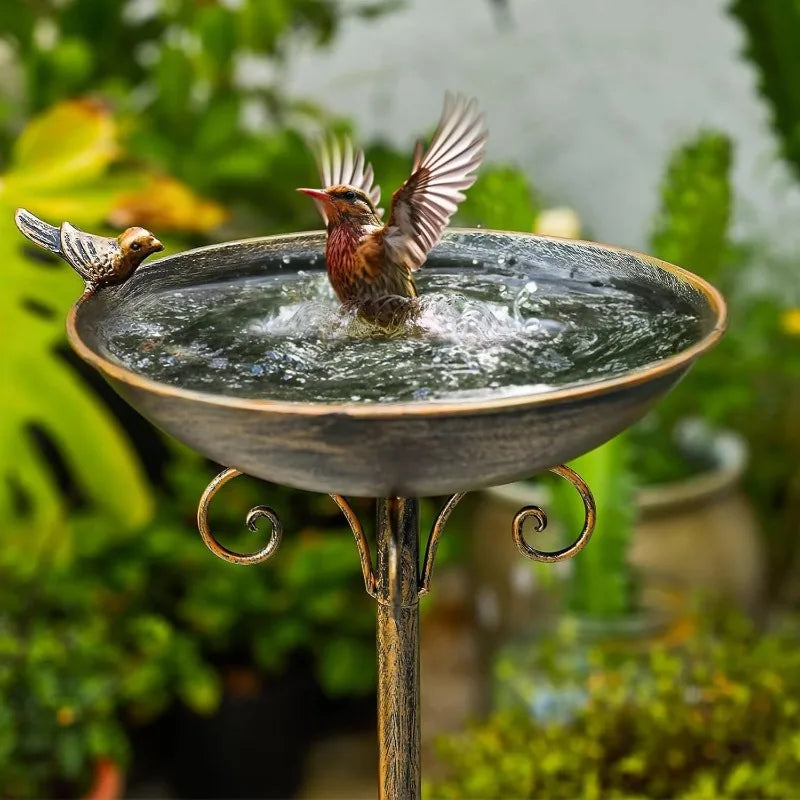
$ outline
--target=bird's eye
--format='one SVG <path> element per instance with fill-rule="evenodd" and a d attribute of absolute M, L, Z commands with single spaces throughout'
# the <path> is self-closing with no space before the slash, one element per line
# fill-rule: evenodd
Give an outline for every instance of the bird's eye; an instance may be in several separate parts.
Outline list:
<path fill-rule="evenodd" d="M 345 192 L 343 196 L 345 200 L 351 201 L 355 201 L 357 196 L 355 192 L 351 190 L 349 190 Z"/>
<path fill-rule="evenodd" d="M 136 251 L 140 250 L 142 245 L 138 242 L 133 242 L 131 245 L 131 250 Z"/>

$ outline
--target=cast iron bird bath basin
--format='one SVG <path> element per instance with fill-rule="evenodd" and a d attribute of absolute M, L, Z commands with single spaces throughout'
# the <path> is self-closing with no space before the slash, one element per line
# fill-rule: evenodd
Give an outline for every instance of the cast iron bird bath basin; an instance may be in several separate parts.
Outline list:
<path fill-rule="evenodd" d="M 543 511 L 532 506 L 522 509 L 510 524 L 517 547 L 526 557 L 550 561 L 569 557 L 584 546 L 594 526 L 595 510 L 589 487 L 563 463 L 603 443 L 639 419 L 723 333 L 725 306 L 716 290 L 691 273 L 648 257 L 602 245 L 487 231 L 448 231 L 420 273 L 422 294 L 443 295 L 426 310 L 429 326 L 397 336 L 352 330 L 357 320 L 342 323 L 324 290 L 323 232 L 262 238 L 202 248 L 147 263 L 121 286 L 105 288 L 79 301 L 68 316 L 68 337 L 80 356 L 96 367 L 120 394 L 154 424 L 226 468 L 212 481 L 200 500 L 198 524 L 205 542 L 218 556 L 240 565 L 262 561 L 274 554 L 283 532 L 276 513 L 264 505 L 251 510 L 246 521 L 254 531 L 257 518 L 269 519 L 270 541 L 254 554 L 236 554 L 218 543 L 207 522 L 208 503 L 220 487 L 241 473 L 303 489 L 328 493 L 343 511 L 355 535 L 367 591 L 378 601 L 379 788 L 384 799 L 420 796 L 419 729 L 418 599 L 429 590 L 437 543 L 450 512 L 466 490 L 517 480 L 550 468 L 575 485 L 585 503 L 585 525 L 573 544 L 552 554 L 531 547 L 522 530 L 528 517 L 537 531 L 547 523 Z M 418 567 L 419 529 L 416 497 L 451 494 L 431 530 L 421 571 Z M 377 497 L 376 569 L 368 541 L 344 495 Z M 446 293 L 461 289 L 478 305 L 453 307 Z M 305 325 L 319 332 L 307 349 L 296 349 Z M 437 314 L 450 314 L 457 327 L 436 329 Z M 485 318 L 488 295 L 495 306 Z"/>

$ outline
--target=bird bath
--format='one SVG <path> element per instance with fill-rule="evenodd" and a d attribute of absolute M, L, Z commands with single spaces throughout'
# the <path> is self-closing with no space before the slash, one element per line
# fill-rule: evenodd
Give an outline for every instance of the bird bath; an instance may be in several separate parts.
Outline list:
<path fill-rule="evenodd" d="M 511 522 L 512 534 L 522 555 L 549 562 L 569 557 L 584 546 L 594 526 L 595 508 L 588 486 L 563 463 L 605 442 L 641 417 L 723 333 L 725 303 L 711 286 L 688 272 L 641 255 L 599 245 L 480 230 L 448 231 L 419 275 L 424 307 L 417 322 L 400 333 L 375 332 L 352 316 L 338 314 L 324 278 L 323 233 L 261 238 L 198 249 L 144 264 L 124 283 L 82 298 L 68 315 L 68 337 L 79 355 L 97 368 L 121 395 L 157 426 L 225 467 L 203 493 L 197 522 L 206 544 L 221 558 L 244 565 L 260 562 L 274 554 L 283 532 L 276 513 L 264 505 L 251 510 L 246 521 L 254 531 L 257 518 L 269 519 L 270 542 L 254 554 L 235 554 L 217 542 L 206 520 L 209 502 L 224 483 L 242 473 L 303 489 L 328 493 L 342 510 L 355 535 L 367 591 L 378 601 L 379 787 L 382 798 L 416 798 L 420 791 L 418 601 L 429 590 L 436 548 L 448 516 L 465 491 L 520 479 L 549 468 L 569 480 L 581 494 L 587 516 L 575 544 L 553 554 L 534 549 L 522 534 L 528 517 L 539 531 L 546 525 L 542 510 L 524 507 Z M 451 494 L 431 530 L 422 567 L 419 571 L 418 496 Z M 344 495 L 377 497 L 376 569 L 363 530 Z"/>

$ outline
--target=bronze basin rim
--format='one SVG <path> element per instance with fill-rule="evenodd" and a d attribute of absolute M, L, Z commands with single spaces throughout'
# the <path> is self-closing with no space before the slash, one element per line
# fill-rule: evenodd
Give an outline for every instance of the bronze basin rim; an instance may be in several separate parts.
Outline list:
<path fill-rule="evenodd" d="M 592 397 L 639 384 L 687 367 L 697 358 L 715 345 L 724 333 L 727 323 L 727 308 L 721 293 L 708 282 L 685 269 L 637 251 L 589 241 L 480 228 L 449 228 L 445 234 L 492 234 L 536 240 L 560 242 L 631 255 L 675 276 L 704 295 L 715 317 L 714 326 L 702 339 L 680 352 L 635 370 L 608 379 L 576 384 L 555 390 L 483 400 L 368 403 L 357 402 L 339 403 L 284 401 L 235 397 L 191 390 L 155 381 L 102 356 L 85 343 L 78 332 L 78 315 L 83 304 L 92 301 L 92 297 L 82 297 L 70 308 L 66 323 L 68 340 L 77 354 L 107 377 L 141 391 L 209 405 L 299 416 L 341 415 L 362 419 L 464 415 L 511 410 Z M 143 268 L 149 270 L 175 258 L 237 245 L 265 241 L 292 240 L 313 234 L 322 235 L 322 231 L 300 232 L 235 240 L 191 249 L 148 262 Z"/>

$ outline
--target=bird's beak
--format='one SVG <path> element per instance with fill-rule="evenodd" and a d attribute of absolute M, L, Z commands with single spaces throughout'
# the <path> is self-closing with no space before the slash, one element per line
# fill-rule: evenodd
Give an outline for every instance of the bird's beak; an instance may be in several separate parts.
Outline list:
<path fill-rule="evenodd" d="M 297 191 L 306 194 L 316 200 L 323 202 L 329 201 L 329 195 L 325 191 L 317 189 L 305 188 L 298 188 Z"/>
<path fill-rule="evenodd" d="M 330 196 L 323 190 L 307 188 L 299 188 L 296 190 L 311 197 L 315 205 L 323 220 L 327 222 L 331 216 L 335 216 L 335 207 L 331 200 Z"/>

